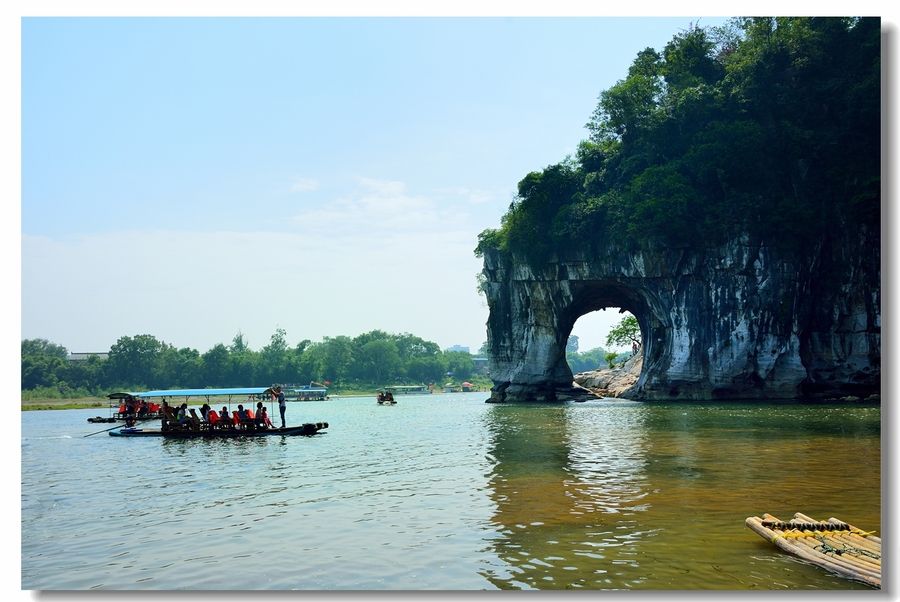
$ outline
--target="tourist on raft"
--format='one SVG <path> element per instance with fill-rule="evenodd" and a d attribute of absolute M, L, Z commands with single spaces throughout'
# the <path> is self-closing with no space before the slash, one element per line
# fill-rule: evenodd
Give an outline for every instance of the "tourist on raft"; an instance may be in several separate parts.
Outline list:
<path fill-rule="evenodd" d="M 176 419 L 179 425 L 185 425 L 189 422 L 189 417 L 186 403 L 182 403 L 177 412 Z"/>
<path fill-rule="evenodd" d="M 267 411 L 267 409 L 263 406 L 261 409 L 261 419 L 260 423 L 266 428 L 275 428 L 269 417 Z M 260 416 L 260 414 L 257 415 Z"/>

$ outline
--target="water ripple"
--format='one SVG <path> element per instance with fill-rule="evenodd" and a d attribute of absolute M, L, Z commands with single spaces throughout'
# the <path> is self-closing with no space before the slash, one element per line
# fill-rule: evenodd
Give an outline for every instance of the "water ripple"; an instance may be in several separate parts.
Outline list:
<path fill-rule="evenodd" d="M 877 408 L 763 408 L 750 406 L 650 405 L 622 402 L 535 406 L 484 405 L 482 394 L 405 398 L 389 409 L 366 399 L 291 404 L 288 416 L 331 423 L 328 433 L 317 437 L 182 441 L 83 436 L 97 430 L 84 419 L 97 411 L 29 412 L 23 413 L 22 470 L 22 584 L 25 589 L 526 589 L 852 588 L 856 586 L 799 563 L 791 563 L 743 526 L 744 516 L 765 511 L 860 517 L 862 524 L 879 523 L 880 417 Z M 842 458 L 866 458 L 864 465 L 822 458 L 821 448 L 842 449 Z M 803 465 L 803 479 L 789 467 Z"/>

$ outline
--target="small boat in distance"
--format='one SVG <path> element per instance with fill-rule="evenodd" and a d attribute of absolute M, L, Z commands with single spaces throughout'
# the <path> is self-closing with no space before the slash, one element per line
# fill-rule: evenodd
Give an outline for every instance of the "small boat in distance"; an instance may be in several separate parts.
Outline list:
<path fill-rule="evenodd" d="M 395 395 L 414 395 L 431 394 L 432 392 L 427 385 L 394 385 L 392 386 L 387 386 L 382 389 L 379 389 L 379 392 L 389 392 Z"/>
<path fill-rule="evenodd" d="M 327 391 L 327 387 L 315 382 L 311 382 L 307 385 L 288 384 L 282 385 L 282 392 L 284 393 L 286 401 L 319 401 L 328 399 Z"/>
<path fill-rule="evenodd" d="M 144 400 L 132 393 L 126 392 L 113 392 L 106 397 L 109 399 L 111 416 L 105 418 L 100 416 L 87 418 L 87 422 L 92 423 L 136 422 L 161 418 L 161 405 Z"/>
<path fill-rule="evenodd" d="M 381 391 L 379 390 L 377 397 L 377 403 L 380 405 L 395 405 L 396 403 L 390 390 Z"/>

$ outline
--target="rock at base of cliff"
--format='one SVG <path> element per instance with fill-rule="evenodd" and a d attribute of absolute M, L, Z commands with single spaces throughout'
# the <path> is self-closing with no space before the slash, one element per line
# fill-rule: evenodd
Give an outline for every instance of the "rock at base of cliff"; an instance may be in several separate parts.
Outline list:
<path fill-rule="evenodd" d="M 632 389 L 639 379 L 643 361 L 642 354 L 636 354 L 622 365 L 617 367 L 584 372 L 574 375 L 574 383 L 589 390 L 598 395 L 605 397 L 619 397 Z"/>

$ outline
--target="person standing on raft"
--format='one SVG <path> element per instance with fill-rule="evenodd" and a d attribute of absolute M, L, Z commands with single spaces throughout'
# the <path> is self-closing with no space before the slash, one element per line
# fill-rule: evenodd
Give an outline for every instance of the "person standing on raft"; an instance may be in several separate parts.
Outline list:
<path fill-rule="evenodd" d="M 279 410 L 281 421 L 281 427 L 282 429 L 286 428 L 285 415 L 286 409 L 286 405 L 285 396 L 280 386 L 273 387 L 273 395 L 277 398 L 279 406 Z"/>

